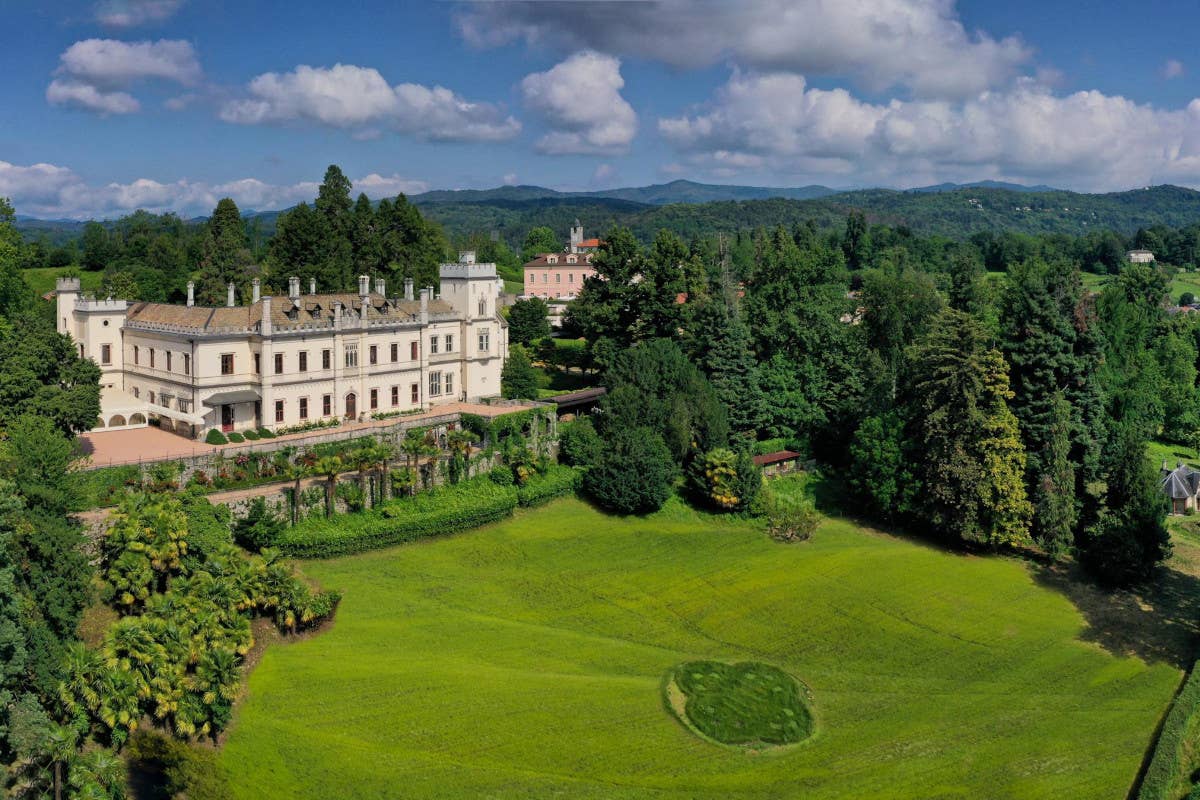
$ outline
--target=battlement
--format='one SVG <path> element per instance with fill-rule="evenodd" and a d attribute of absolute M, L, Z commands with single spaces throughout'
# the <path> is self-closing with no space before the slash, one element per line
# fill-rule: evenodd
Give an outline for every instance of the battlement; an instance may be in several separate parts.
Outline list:
<path fill-rule="evenodd" d="M 93 297 L 80 296 L 75 302 L 75 310 L 82 312 L 125 312 L 128 308 L 128 300 L 110 298 L 102 299 L 97 299 Z"/>
<path fill-rule="evenodd" d="M 81 288 L 81 282 L 79 278 L 75 277 L 59 277 L 56 281 L 55 291 L 60 293 L 69 292 L 80 292 Z"/>
<path fill-rule="evenodd" d="M 476 263 L 472 261 L 470 262 L 449 263 L 440 265 L 440 279 L 484 279 L 497 277 L 497 270 L 495 262 Z"/>

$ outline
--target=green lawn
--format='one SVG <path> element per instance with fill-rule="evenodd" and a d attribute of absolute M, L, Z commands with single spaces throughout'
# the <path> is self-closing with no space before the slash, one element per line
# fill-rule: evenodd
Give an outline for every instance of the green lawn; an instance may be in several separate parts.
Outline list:
<path fill-rule="evenodd" d="M 79 271 L 72 268 L 37 268 L 22 270 L 22 276 L 25 281 L 39 296 L 54 289 L 57 277 L 66 275 L 74 271 L 81 279 L 81 289 L 86 292 L 93 292 L 99 289 L 102 276 L 102 272 L 95 272 Z"/>
<path fill-rule="evenodd" d="M 240 798 L 1073 798 L 1124 798 L 1182 673 L 1172 664 L 1110 654 L 1073 602 L 1021 560 L 955 554 L 832 520 L 808 544 L 777 545 L 749 523 L 720 521 L 689 511 L 676 501 L 648 520 L 606 516 L 571 498 L 474 532 L 346 558 L 303 564 L 304 573 L 345 595 L 333 627 L 306 640 L 269 648 L 252 675 L 219 760 Z M 757 753 L 711 744 L 692 734 L 663 706 L 663 677 L 674 665 L 701 659 L 773 663 L 811 687 L 815 729 L 810 741 L 774 752 Z"/>

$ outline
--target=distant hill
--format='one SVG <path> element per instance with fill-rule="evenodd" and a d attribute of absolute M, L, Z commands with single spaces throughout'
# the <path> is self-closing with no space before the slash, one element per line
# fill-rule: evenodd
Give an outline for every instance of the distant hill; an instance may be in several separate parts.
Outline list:
<path fill-rule="evenodd" d="M 642 240 L 650 240 L 658 229 L 667 228 L 687 237 L 718 232 L 732 233 L 761 226 L 791 225 L 810 220 L 821 226 L 839 226 L 852 209 L 862 210 L 871 221 L 907 226 L 921 233 L 963 238 L 980 231 L 1080 234 L 1108 228 L 1127 235 L 1156 223 L 1177 227 L 1200 223 L 1200 192 L 1169 185 L 1105 194 L 1092 194 L 982 182 L 959 186 L 948 184 L 912 190 L 871 189 L 837 192 L 817 186 L 790 189 L 702 184 L 686 180 L 666 184 L 601 192 L 562 192 L 535 186 L 515 186 L 484 190 L 434 191 L 411 197 L 426 216 L 440 222 L 452 238 L 493 230 L 517 247 L 532 226 L 547 225 L 564 237 L 575 219 L 579 219 L 589 233 L 599 233 L 616 224 L 630 227 Z M 31 238 L 45 235 L 55 241 L 75 237 L 84 223 L 68 220 L 37 220 L 18 216 L 17 228 Z M 273 232 L 280 210 L 247 214 L 248 223 L 265 236 Z"/>
<path fill-rule="evenodd" d="M 944 183 L 923 187 L 912 188 L 907 190 L 913 192 L 922 192 L 926 193 L 951 191 L 959 189 L 985 188 L 996 189 L 1002 189 L 1017 192 L 1051 192 L 1062 191 L 1057 188 L 1042 184 L 1033 186 L 992 180 L 959 184 L 951 183 Z"/>

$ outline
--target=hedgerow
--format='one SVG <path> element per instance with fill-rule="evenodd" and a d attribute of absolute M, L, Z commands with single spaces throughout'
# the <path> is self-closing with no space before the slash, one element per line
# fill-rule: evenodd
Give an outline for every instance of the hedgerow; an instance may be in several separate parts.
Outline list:
<path fill-rule="evenodd" d="M 1153 755 L 1142 782 L 1138 796 L 1138 800 L 1168 800 L 1171 796 L 1171 788 L 1179 768 L 1184 736 L 1190 721 L 1200 708 L 1200 670 L 1194 666 L 1183 687 L 1175 699 L 1168 713 L 1155 746 Z"/>
<path fill-rule="evenodd" d="M 574 468 L 562 466 L 552 466 L 543 474 L 535 475 L 517 490 L 519 505 L 523 507 L 534 507 L 559 497 L 575 493 L 579 488 L 582 474 Z"/>
<path fill-rule="evenodd" d="M 474 528 L 502 519 L 512 514 L 517 505 L 517 492 L 515 488 L 498 486 L 484 477 L 453 486 L 445 486 L 411 497 L 390 501 L 376 509 L 357 514 L 339 515 L 332 518 L 311 518 L 287 530 L 279 541 L 278 548 L 286 555 L 304 558 L 319 558 L 344 555 Z"/>
<path fill-rule="evenodd" d="M 137 465 L 102 467 L 101 468 L 71 473 L 69 477 L 73 485 L 77 500 L 77 510 L 82 510 L 113 505 L 120 501 L 128 490 L 135 490 L 140 487 L 143 479 L 141 467 Z"/>

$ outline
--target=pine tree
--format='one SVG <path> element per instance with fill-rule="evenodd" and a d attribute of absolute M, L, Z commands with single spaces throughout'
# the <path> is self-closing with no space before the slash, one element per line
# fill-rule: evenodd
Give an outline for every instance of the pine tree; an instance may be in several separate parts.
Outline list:
<path fill-rule="evenodd" d="M 1050 432 L 1046 449 L 1039 460 L 1041 471 L 1034 475 L 1033 491 L 1034 511 L 1033 536 L 1047 552 L 1056 557 L 1062 555 L 1072 545 L 1077 517 L 1075 496 L 1076 484 L 1075 467 L 1070 460 L 1072 424 L 1072 408 L 1060 391 L 1052 399 Z"/>
<path fill-rule="evenodd" d="M 250 281 L 253 264 L 245 234 L 244 224 L 236 203 L 231 198 L 223 198 L 218 203 L 209 221 L 203 243 L 197 291 L 198 303 L 210 305 L 226 305 L 227 287 L 231 282 L 244 295 Z"/>
<path fill-rule="evenodd" d="M 1007 366 L 998 350 L 990 349 L 983 356 L 983 366 L 985 371 L 983 398 L 984 416 L 979 444 L 979 458 L 983 468 L 985 491 L 982 498 L 980 540 L 993 547 L 1019 545 L 1029 541 L 1029 527 L 1033 509 L 1027 499 L 1024 481 L 1026 460 L 1020 437 L 1017 419 L 1006 404 L 1014 396 L 1009 388 Z"/>
<path fill-rule="evenodd" d="M 727 409 L 731 431 L 738 433 L 756 433 L 763 424 L 763 397 L 758 378 L 758 370 L 753 349 L 753 341 L 748 327 L 734 309 L 729 308 L 723 300 L 706 303 L 701 317 L 697 319 L 697 329 L 702 332 L 698 338 L 698 355 L 700 368 L 706 373 L 717 397 Z"/>
<path fill-rule="evenodd" d="M 503 397 L 511 399 L 536 399 L 538 394 L 537 370 L 533 366 L 525 348 L 517 343 L 510 347 L 508 357 L 502 370 L 501 380 Z"/>

